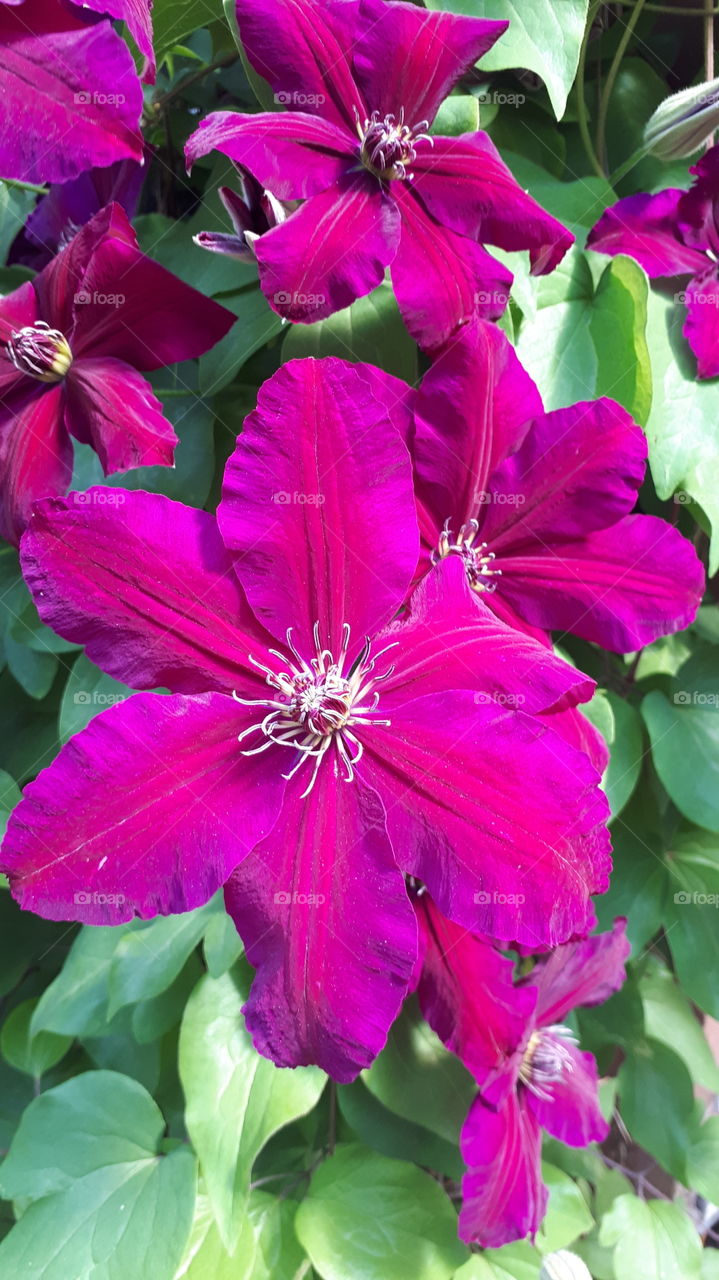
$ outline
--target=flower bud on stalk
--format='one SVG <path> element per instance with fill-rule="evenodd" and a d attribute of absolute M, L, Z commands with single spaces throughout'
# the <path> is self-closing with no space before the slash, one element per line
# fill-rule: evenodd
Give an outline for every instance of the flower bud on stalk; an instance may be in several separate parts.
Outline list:
<path fill-rule="evenodd" d="M 668 161 L 690 156 L 702 147 L 719 125 L 719 78 L 681 91 L 665 99 L 656 109 L 645 126 L 644 137 L 646 150 L 661 159 Z"/>

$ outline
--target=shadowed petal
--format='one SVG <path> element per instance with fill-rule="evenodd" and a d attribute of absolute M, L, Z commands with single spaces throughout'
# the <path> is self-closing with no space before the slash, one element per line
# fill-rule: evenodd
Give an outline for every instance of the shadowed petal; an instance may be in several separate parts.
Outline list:
<path fill-rule="evenodd" d="M 308 783 L 303 770 L 289 783 L 281 816 L 271 836 L 235 871 L 226 888 L 226 904 L 246 945 L 248 960 L 259 969 L 244 1013 L 258 1050 L 282 1067 L 316 1063 L 341 1083 L 351 1081 L 381 1050 L 408 988 L 417 950 L 416 922 L 386 834 L 382 806 L 375 792 L 357 779 L 349 784 L 335 777 L 328 761 L 322 763 L 313 789 L 305 799 L 298 798 Z"/>
<path fill-rule="evenodd" d="M 687 307 L 687 316 L 683 329 L 683 333 L 697 358 L 698 373 L 700 378 L 712 378 L 719 375 L 719 283 L 716 266 L 712 266 L 708 271 L 689 282 L 684 292 L 684 301 Z"/>
<path fill-rule="evenodd" d="M 215 149 L 248 169 L 264 187 L 268 188 L 280 199 L 306 198 L 322 192 L 335 183 L 356 162 L 360 140 L 330 122 L 300 111 L 246 115 L 234 112 L 219 112 L 208 115 L 187 141 L 185 152 L 188 165 Z"/>
<path fill-rule="evenodd" d="M 228 692 L 251 685 L 260 688 L 260 678 L 248 662 L 248 649 L 265 646 L 265 636 L 247 605 L 213 517 L 160 495 L 101 488 L 38 504 L 22 544 L 22 568 L 43 620 L 65 638 L 84 644 L 91 660 L 114 677 L 136 688 L 164 686 L 175 692 L 199 693 L 213 688 Z"/>
<path fill-rule="evenodd" d="M 397 380 L 387 378 L 384 402 L 379 399 L 384 376 L 375 368 L 366 376 L 363 366 L 330 358 L 289 361 L 260 390 L 257 410 L 249 416 L 227 468 L 218 519 L 227 547 L 240 554 L 236 569 L 257 617 L 284 643 L 288 627 L 295 627 L 297 641 L 307 654 L 316 620 L 322 641 L 338 656 L 345 622 L 351 626 L 350 659 L 366 638 L 391 619 L 406 595 L 416 563 L 418 541 L 409 455 L 393 420 Z"/>
<path fill-rule="evenodd" d="M 208 900 L 252 847 L 272 829 L 280 806 L 284 782 L 274 760 L 267 762 L 267 756 L 243 757 L 236 738 L 247 716 L 233 699 L 214 693 L 195 697 L 140 694 L 103 712 L 64 746 L 52 764 L 27 786 L 23 800 L 14 812 L 0 855 L 0 863 L 22 908 L 51 919 L 113 925 L 130 919 L 192 910 Z"/>
<path fill-rule="evenodd" d="M 487 1248 L 497 1248 L 537 1232 L 546 1211 L 548 1193 L 541 1180 L 541 1130 L 534 1116 L 511 1094 L 504 1105 L 495 1112 L 478 1097 L 471 1108 L 462 1131 L 461 1151 L 469 1170 L 462 1181 L 463 1202 L 459 1218 L 459 1235 L 467 1243 L 476 1242 Z"/>
<path fill-rule="evenodd" d="M 411 128 L 422 121 L 431 123 L 440 105 L 458 80 L 492 47 L 509 25 L 506 21 L 491 21 L 441 12 L 431 12 L 416 6 L 382 0 L 360 0 L 360 33 L 355 47 L 354 64 L 358 82 L 364 91 L 370 110 L 377 110 L 381 118 L 391 112 L 398 118 L 400 109 L 404 109 L 404 119 Z"/>
<path fill-rule="evenodd" d="M 609 1125 L 604 1118 L 599 1105 L 597 1069 L 593 1055 L 582 1051 L 547 1030 L 543 1036 L 550 1041 L 559 1041 L 566 1064 L 560 1078 L 549 1085 L 550 1099 L 543 1099 L 527 1089 L 524 1102 L 541 1127 L 553 1137 L 573 1147 L 583 1147 L 592 1142 L 603 1142 L 609 1132 Z"/>
<path fill-rule="evenodd" d="M 528 979 L 539 991 L 537 1018 L 543 1025 L 560 1024 L 571 1010 L 580 1006 L 590 1006 L 603 1003 L 623 984 L 625 977 L 625 964 L 630 952 L 630 945 L 626 937 L 626 919 L 618 918 L 611 931 L 585 940 L 560 946 L 551 955 L 537 963 Z"/>
<path fill-rule="evenodd" d="M 13 543 L 17 543 L 28 521 L 34 500 L 51 493 L 64 493 L 72 477 L 72 446 L 63 422 L 62 391 L 60 386 L 36 389 L 37 384 L 28 391 L 20 388 L 5 397 L 0 415 L 0 536 Z"/>
<path fill-rule="evenodd" d="M 550 728 L 551 716 L 541 719 L 478 702 L 470 692 L 449 692 L 425 697 L 392 709 L 390 728 L 370 724 L 363 729 L 362 775 L 379 793 L 386 807 L 388 829 L 398 861 L 405 871 L 425 883 L 442 913 L 465 927 L 496 939 L 513 939 L 531 946 L 554 944 L 583 931 L 593 916 L 589 895 L 606 889 L 609 864 L 609 836 L 604 826 L 609 808 L 597 785 L 599 777 L 584 754 L 575 750 Z"/>
<path fill-rule="evenodd" d="M 433 217 L 459 233 L 508 250 L 529 250 L 533 274 L 542 274 L 556 267 L 574 240 L 573 235 L 560 223 L 548 214 L 520 187 L 486 133 L 476 132 L 453 137 L 436 137 L 431 151 L 422 150 L 413 164 L 416 190 Z"/>
<path fill-rule="evenodd" d="M 261 237 L 255 244 L 262 290 L 274 311 L 293 322 L 312 323 L 348 306 L 355 300 L 369 293 L 382 282 L 386 268 L 396 255 L 400 232 L 398 211 L 392 198 L 370 174 L 361 173 L 345 178 L 323 193 L 312 197 L 284 222 Z"/>
<path fill-rule="evenodd" d="M 100 359 L 82 359 L 74 363 L 67 378 L 65 420 L 69 430 L 77 439 L 91 445 L 99 455 L 105 474 L 142 466 L 157 465 L 172 466 L 177 438 L 149 384 L 137 371 L 123 361 L 105 357 Z"/>
<path fill-rule="evenodd" d="M 588 235 L 587 248 L 613 256 L 620 253 L 634 258 L 652 278 L 703 271 L 709 263 L 704 249 L 694 248 L 684 243 L 678 223 L 680 201 L 685 194 L 681 189 L 667 189 L 654 195 L 639 194 L 624 198 L 605 211 Z"/>

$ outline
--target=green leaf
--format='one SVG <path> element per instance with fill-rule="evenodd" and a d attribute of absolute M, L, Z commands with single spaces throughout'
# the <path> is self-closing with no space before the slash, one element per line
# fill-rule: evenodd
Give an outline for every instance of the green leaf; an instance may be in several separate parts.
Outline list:
<path fill-rule="evenodd" d="M 537 1246 L 543 1254 L 567 1247 L 594 1226 L 594 1220 L 580 1188 L 574 1180 L 561 1170 L 543 1161 L 542 1168 L 542 1178 L 549 1191 L 549 1200 L 546 1215 L 537 1237 Z"/>
<path fill-rule="evenodd" d="M 158 68 L 172 48 L 186 36 L 207 25 L 219 15 L 208 10 L 207 4 L 202 0 L 154 0 L 152 12 L 153 32 L 153 41 Z"/>
<path fill-rule="evenodd" d="M 719 1116 L 713 1114 L 699 1126 L 693 1141 L 687 1152 L 687 1175 L 688 1185 L 713 1204 L 719 1202 Z"/>
<path fill-rule="evenodd" d="M 259 1191 L 253 1191 L 249 1199 L 238 1245 L 231 1256 L 224 1247 L 207 1196 L 201 1195 L 197 1198 L 194 1221 L 186 1254 L 176 1274 L 175 1280 L 302 1280 L 310 1265 L 294 1234 L 295 1201 L 282 1200 Z"/>
<path fill-rule="evenodd" d="M 612 817 L 616 818 L 629 801 L 640 775 L 644 751 L 641 722 L 639 715 L 631 704 L 612 691 L 598 689 L 589 704 L 583 705 L 580 709 L 604 737 L 610 750 L 610 761 L 601 783 L 609 801 Z"/>
<path fill-rule="evenodd" d="M 5 633 L 4 646 L 8 668 L 13 676 L 29 696 L 39 700 L 44 698 L 52 687 L 58 668 L 59 659 L 55 653 L 44 651 L 38 651 L 15 639 L 11 628 Z"/>
<path fill-rule="evenodd" d="M 541 388 L 547 409 L 563 407 L 588 398 L 607 395 L 622 404 L 638 422 L 645 422 L 651 405 L 651 371 L 645 336 L 647 284 L 643 271 L 630 259 L 619 256 L 611 260 L 595 286 L 587 257 L 573 248 L 554 273 L 535 284 L 536 312 L 524 316 L 517 345 L 518 356 Z"/>
<path fill-rule="evenodd" d="M 651 1153 L 663 1167 L 681 1181 L 685 1179 L 685 1157 L 694 1121 L 694 1101 L 692 1081 L 687 1068 L 677 1054 L 661 1042 L 648 1039 L 636 1045 L 634 1052 L 628 1053 L 619 1071 L 618 1082 L 621 1115 L 634 1141 Z"/>
<path fill-rule="evenodd" d="M 449 1200 L 435 1180 L 415 1166 L 380 1156 L 358 1145 L 341 1146 L 318 1169 L 296 1214 L 296 1234 L 323 1280 L 413 1280 L 448 1280 L 467 1257 L 467 1251 L 457 1239 L 457 1216 Z"/>
<path fill-rule="evenodd" d="M 650 956 L 645 969 L 638 982 L 643 1004 L 646 1032 L 650 1038 L 660 1041 L 675 1051 L 683 1060 L 696 1084 L 701 1084 L 714 1092 L 719 1091 L 719 1070 L 701 1024 L 669 969 L 656 956 Z"/>
<path fill-rule="evenodd" d="M 369 295 L 359 299 L 349 307 L 313 325 L 293 325 L 283 343 L 283 360 L 306 357 L 335 356 L 345 360 L 371 363 L 410 383 L 415 383 L 417 376 L 416 349 L 403 323 L 390 284 L 383 283 Z"/>
<path fill-rule="evenodd" d="M 112 959 L 109 977 L 109 1017 L 126 1005 L 157 996 L 168 988 L 178 976 L 189 956 L 201 939 L 213 915 L 223 909 L 220 897 L 214 899 L 195 911 L 138 922 L 132 930 L 117 937 L 117 945 Z"/>
<path fill-rule="evenodd" d="M 14 779 L 4 770 L 0 770 L 0 839 L 4 836 L 9 815 L 20 801 L 21 797 L 21 792 Z"/>
<path fill-rule="evenodd" d="M 502 1247 L 497 1250 L 488 1250 L 479 1255 L 475 1255 L 456 1272 L 453 1280 L 537 1280 L 542 1255 L 527 1241 Z"/>
<path fill-rule="evenodd" d="M 509 21 L 509 27 L 481 62 L 482 71 L 500 70 L 521 67 L 535 71 L 545 82 L 556 117 L 560 119 L 564 114 L 568 94 L 575 77 L 587 14 L 588 0 L 534 0 L 530 3 L 521 3 L 517 0 L 450 0 L 440 4 L 438 0 L 429 0 L 428 7 L 446 9 L 480 18 Z"/>
<path fill-rule="evenodd" d="M 615 1246 L 614 1265 L 616 1280 L 700 1280 L 702 1245 L 693 1226 L 679 1205 L 659 1200 L 644 1201 L 635 1196 L 619 1196 L 603 1220 L 600 1229 L 600 1242 L 607 1246 Z"/>
<path fill-rule="evenodd" d="M 86 926 L 80 930 L 58 975 L 42 995 L 32 1019 L 32 1032 L 48 1031 L 76 1036 L 99 1034 L 106 1028 L 108 991 L 110 965 L 121 935 L 119 928 Z"/>
<path fill-rule="evenodd" d="M 662 783 L 679 810 L 691 821 L 713 832 L 719 832 L 719 703 L 708 705 L 691 701 L 697 690 L 687 689 L 674 693 L 672 702 L 659 689 L 649 693 L 641 703 L 641 713 L 648 728 L 652 749 L 652 759 Z"/>
<path fill-rule="evenodd" d="M 4 1022 L 0 1036 L 0 1050 L 9 1064 L 19 1070 L 38 1079 L 48 1070 L 62 1059 L 72 1043 L 72 1037 L 47 1032 L 31 1033 L 31 1019 L 37 1003 L 36 998 L 24 1002 L 13 1009 Z"/>
<path fill-rule="evenodd" d="M 476 132 L 480 127 L 480 113 L 478 99 L 470 94 L 452 94 L 442 103 L 432 123 L 430 133 L 442 136 L 457 136 L 466 132 Z"/>
<path fill-rule="evenodd" d="M 593 226 L 608 205 L 614 203 L 616 196 L 610 184 L 599 177 L 589 176 L 573 181 L 558 181 L 556 176 L 530 158 L 503 146 L 502 157 L 521 186 L 526 189 L 543 208 L 559 220 L 580 239 L 584 239 L 588 230 Z M 521 130 L 523 115 L 520 111 L 517 126 Z"/>
<path fill-rule="evenodd" d="M 203 943 L 204 955 L 207 968 L 212 978 L 219 978 L 232 967 L 242 954 L 243 944 L 232 919 L 223 909 L 215 913 L 210 919 L 205 932 Z"/>
<path fill-rule="evenodd" d="M 234 378 L 253 354 L 283 330 L 283 319 L 271 309 L 258 285 L 254 283 L 233 294 L 221 294 L 217 300 L 225 307 L 236 312 L 238 319 L 226 336 L 199 360 L 199 383 L 201 392 L 205 395 L 213 395 L 226 387 Z"/>
<path fill-rule="evenodd" d="M 4 263 L 12 243 L 23 227 L 37 200 L 36 193 L 22 188 L 9 185 L 5 182 L 0 181 L 0 262 Z"/>
<path fill-rule="evenodd" d="M 357 1136 L 365 1145 L 385 1155 L 414 1162 L 438 1171 L 457 1180 L 461 1178 L 465 1167 L 457 1146 L 431 1133 L 424 1127 L 398 1116 L 380 1103 L 360 1079 L 338 1089 L 338 1101 L 343 1115 Z"/>
<path fill-rule="evenodd" d="M 179 1069 L 186 1100 L 186 1125 L 200 1161 L 208 1193 L 225 1246 L 232 1250 L 237 1243 L 247 1202 L 252 1164 L 269 1137 L 289 1122 L 309 1111 L 317 1102 L 327 1078 L 317 1068 L 280 1069 L 255 1051 L 240 1011 L 247 991 L 235 972 L 216 979 L 207 976 L 201 980 L 189 1000 L 180 1032 Z"/>
<path fill-rule="evenodd" d="M 719 936 L 717 912 L 719 905 L 719 838 L 713 833 L 697 830 L 678 833 L 666 855 L 666 863 L 671 879 L 665 915 L 666 934 L 682 989 L 701 1009 L 715 1017 L 719 1017 L 719 990 L 715 976 L 719 968 Z"/>
<path fill-rule="evenodd" d="M 59 736 L 63 743 L 86 726 L 95 715 L 106 708 L 126 699 L 133 691 L 128 687 L 102 672 L 82 653 L 77 657 L 66 684 L 60 708 L 59 723 Z"/>

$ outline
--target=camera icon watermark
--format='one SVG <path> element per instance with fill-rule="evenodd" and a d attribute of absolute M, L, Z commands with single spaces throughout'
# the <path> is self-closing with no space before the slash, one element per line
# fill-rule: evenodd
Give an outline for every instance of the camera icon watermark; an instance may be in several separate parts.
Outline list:
<path fill-rule="evenodd" d="M 678 690 L 673 695 L 673 701 L 675 705 L 683 706 L 710 707 L 716 708 L 719 704 L 719 691 L 715 692 L 707 692 L 696 690 Z"/>
<path fill-rule="evenodd" d="M 105 707 L 114 705 L 124 700 L 124 695 L 117 693 L 103 693 L 96 690 L 77 690 L 73 696 L 73 701 L 75 705 Z"/>
<path fill-rule="evenodd" d="M 526 101 L 526 95 L 516 92 L 506 92 L 498 90 L 486 90 L 477 95 L 476 100 L 480 106 L 507 106 L 518 107 L 523 105 Z"/>
<path fill-rule="evenodd" d="M 274 94 L 274 102 L 278 105 L 297 108 L 296 109 L 316 108 L 323 105 L 326 101 L 326 95 L 319 93 L 308 93 L 300 91 L 279 91 Z"/>
<path fill-rule="evenodd" d="M 522 493 L 516 493 L 486 490 L 477 490 L 473 496 L 475 504 L 479 506 L 487 505 L 510 506 L 521 506 L 525 504 L 526 500 L 526 495 Z"/>
<path fill-rule="evenodd" d="M 719 907 L 719 894 L 715 893 L 705 893 L 697 891 L 677 891 L 673 896 L 673 900 L 676 905 L 712 906 L 715 908 Z"/>
<path fill-rule="evenodd" d="M 106 488 L 98 488 L 90 491 L 74 492 L 70 495 L 75 506 L 103 506 L 114 507 L 123 505 L 126 500 L 126 494 L 122 489 Z"/>
<path fill-rule="evenodd" d="M 517 708 L 521 708 L 526 702 L 526 696 L 519 693 L 513 693 L 497 690 L 492 692 L 484 691 L 479 691 L 474 694 L 473 700 L 476 705 L 488 705 L 492 704 L 506 707 L 510 709 Z"/>
<path fill-rule="evenodd" d="M 496 891 L 478 891 L 474 893 L 473 898 L 476 905 L 523 906 L 526 902 L 526 896 L 521 893 L 508 893 L 495 890 Z"/>
<path fill-rule="evenodd" d="M 97 91 L 81 91 L 74 93 L 74 102 L 76 105 L 117 106 L 121 106 L 125 104 L 127 100 L 125 95 L 121 93 L 105 93 Z"/>
<path fill-rule="evenodd" d="M 327 300 L 326 295 L 318 293 L 308 293 L 300 291 L 291 292 L 287 291 L 278 291 L 273 296 L 274 303 L 279 307 L 315 307 L 324 305 Z"/>
<path fill-rule="evenodd" d="M 305 893 L 293 891 L 279 891 L 274 894 L 274 904 L 284 905 L 322 906 L 326 901 L 326 895 L 319 893 Z"/>
<path fill-rule="evenodd" d="M 77 305 L 93 305 L 119 307 L 124 305 L 126 301 L 126 296 L 118 293 L 104 293 L 97 291 L 89 292 L 85 290 L 81 290 L 74 294 L 73 302 Z"/>
<path fill-rule="evenodd" d="M 77 905 L 121 905 L 125 903 L 126 899 L 125 895 L 120 893 L 106 893 L 95 891 L 82 890 L 74 892 L 73 902 Z"/>
<path fill-rule="evenodd" d="M 271 501 L 279 505 L 297 505 L 322 506 L 326 500 L 326 496 L 321 493 L 315 493 L 299 491 L 295 491 L 291 493 L 286 491 L 279 491 L 272 494 Z"/>

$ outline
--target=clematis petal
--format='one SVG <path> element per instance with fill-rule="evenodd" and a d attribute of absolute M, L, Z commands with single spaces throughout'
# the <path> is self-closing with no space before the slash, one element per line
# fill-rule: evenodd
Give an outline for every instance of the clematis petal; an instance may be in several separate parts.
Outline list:
<path fill-rule="evenodd" d="M 539 961 L 527 979 L 539 992 L 537 1011 L 537 1022 L 548 1026 L 561 1023 L 571 1010 L 580 1006 L 590 1006 L 603 1003 L 623 984 L 625 977 L 625 964 L 631 949 L 626 936 L 626 920 L 618 917 L 611 931 L 577 942 L 567 943 Z"/>
<path fill-rule="evenodd" d="M 321 194 L 313 196 L 283 223 L 268 232 L 255 242 L 262 290 L 274 311 L 293 322 L 312 323 L 348 306 L 357 298 L 364 296 L 382 282 L 386 268 L 396 255 L 400 232 L 398 211 L 392 198 L 370 174 L 361 173 L 345 178 Z"/>
<path fill-rule="evenodd" d="M 236 13 L 244 50 L 253 69 L 269 83 L 279 104 L 299 107 L 355 132 L 357 114 L 362 118 L 368 114 L 351 71 L 351 53 L 355 42 L 359 8 L 354 0 L 237 0 Z"/>
<path fill-rule="evenodd" d="M 440 105 L 459 79 L 486 53 L 509 26 L 507 21 L 492 21 L 442 12 L 430 12 L 418 7 L 382 0 L 359 0 L 360 22 L 354 57 L 355 74 L 370 108 L 383 117 L 391 112 L 397 118 L 402 108 L 405 122 L 412 128 L 422 121 L 431 124 Z"/>
<path fill-rule="evenodd" d="M 583 402 L 537 417 L 518 448 L 489 478 L 481 525 L 482 535 L 499 555 L 516 546 L 521 555 L 532 546 L 542 551 L 564 539 L 573 539 L 611 525 L 632 511 L 645 473 L 647 446 L 645 435 L 626 410 L 605 396 L 595 401 Z"/>
<path fill-rule="evenodd" d="M 323 761 L 311 793 L 300 800 L 308 781 L 302 769 L 288 785 L 281 817 L 271 834 L 235 872 L 226 887 L 226 904 L 246 945 L 248 960 L 259 969 L 244 1014 L 258 1050 L 282 1067 L 316 1063 L 341 1083 L 351 1081 L 380 1051 L 408 988 L 417 951 L 417 925 L 385 831 L 383 809 L 376 794 L 356 778 L 350 785 L 335 777 L 329 763 Z"/>
<path fill-rule="evenodd" d="M 557 711 L 551 710 L 549 722 L 551 727 L 573 746 L 587 754 L 598 774 L 603 775 L 609 763 L 610 753 L 605 739 L 578 707 L 568 707 Z"/>
<path fill-rule="evenodd" d="M 149 384 L 136 370 L 123 361 L 105 357 L 100 359 L 82 359 L 74 362 L 66 381 L 65 421 L 70 432 L 76 439 L 92 445 L 99 456 L 106 474 L 141 466 L 158 465 L 171 466 L 177 441 L 173 427 L 164 416 L 161 403 L 154 395 Z"/>
<path fill-rule="evenodd" d="M 538 718 L 477 701 L 471 692 L 444 692 L 392 708 L 390 728 L 372 724 L 363 729 L 362 777 L 379 792 L 387 812 L 387 827 L 398 861 L 405 871 L 425 883 L 442 913 L 464 927 L 497 939 L 514 939 L 529 946 L 553 945 L 583 931 L 592 916 L 589 895 L 606 889 L 609 863 L 606 799 L 598 788 L 598 776 L 585 755 L 570 746 L 550 728 L 551 717 Z"/>
<path fill-rule="evenodd" d="M 433 219 L 414 190 L 394 181 L 391 191 L 401 214 L 401 237 L 399 249 L 391 267 L 392 279 L 399 308 L 408 331 L 423 349 L 438 349 L 455 337 L 457 330 L 478 316 L 496 320 L 507 307 L 512 280 L 512 274 L 471 239 L 457 234 Z"/>
<path fill-rule="evenodd" d="M 128 47 L 106 20 L 87 27 L 71 8 L 41 0 L 26 0 L 20 5 L 0 4 L 0 93 L 4 102 L 0 127 L 0 170 L 5 177 L 32 183 L 65 182 L 89 167 L 109 165 L 122 158 L 142 158 L 142 138 L 138 127 L 142 104 L 142 91 Z"/>
<path fill-rule="evenodd" d="M 348 171 L 359 152 L 359 139 L 331 122 L 300 111 L 259 113 L 250 116 L 234 112 L 219 112 L 208 115 L 189 138 L 185 152 L 188 166 L 215 149 L 248 169 L 262 185 L 284 200 L 307 198 L 325 191 Z"/>
<path fill-rule="evenodd" d="M 72 477 L 72 445 L 63 423 L 62 390 L 60 386 L 41 387 L 39 391 L 36 386 L 26 390 L 23 386 L 5 396 L 0 413 L 0 536 L 13 543 L 17 543 L 28 521 L 35 500 L 49 493 L 64 493 Z"/>
<path fill-rule="evenodd" d="M 620 200 L 604 212 L 589 234 L 586 247 L 613 257 L 620 253 L 634 258 L 644 269 L 651 278 L 698 272 L 707 268 L 708 260 L 705 250 L 685 244 L 678 222 L 680 202 L 685 194 L 681 189 L 667 189 L 654 195 L 638 194 Z"/>
<path fill-rule="evenodd" d="M 134 160 L 123 160 L 105 168 L 87 170 L 70 182 L 52 185 L 47 195 L 40 200 L 26 222 L 25 233 L 29 248 L 27 253 L 23 250 L 23 260 L 38 268 L 46 266 L 77 228 L 82 226 L 100 210 L 115 202 L 121 205 L 130 217 L 135 216 L 146 167 Z"/>
<path fill-rule="evenodd" d="M 686 245 L 704 251 L 709 251 L 708 258 L 716 260 L 719 249 L 719 237 L 715 209 L 716 195 L 719 182 L 719 147 L 714 146 L 709 148 L 688 171 L 696 177 L 689 191 L 681 193 L 677 209 L 677 223 L 678 233 Z"/>
<path fill-rule="evenodd" d="M 156 76 L 156 64 L 153 45 L 152 12 L 152 0 L 86 0 L 87 7 L 97 12 L 125 22 L 129 31 L 145 61 L 142 78 L 145 83 L 154 84 Z"/>
<path fill-rule="evenodd" d="M 236 736 L 247 716 L 234 700 L 216 692 L 199 696 L 167 696 L 143 693 L 104 711 L 64 746 L 51 765 L 29 784 L 12 818 L 0 854 L 0 863 L 22 908 L 54 920 L 79 920 L 91 924 L 116 924 L 130 919 L 192 910 L 208 900 L 252 847 L 271 830 L 280 808 L 284 784 L 279 770 L 265 756 L 243 757 Z"/>
<path fill-rule="evenodd" d="M 546 1212 L 548 1193 L 541 1180 L 541 1130 L 531 1111 L 521 1105 L 514 1093 L 499 1110 L 493 1110 L 478 1097 L 470 1110 L 461 1134 L 461 1151 L 468 1168 L 462 1182 L 463 1202 L 459 1218 L 459 1235 L 467 1243 L 477 1242 L 486 1248 L 496 1248 L 536 1233 Z"/>
<path fill-rule="evenodd" d="M 24 327 L 33 325 L 38 318 L 37 301 L 32 284 L 28 282 L 23 284 L 16 290 L 0 298 L 0 413 L 4 407 L 9 393 L 21 387 L 29 391 L 32 385 L 32 380 L 20 374 L 17 368 L 6 354 L 6 344 L 14 332 Z"/>
<path fill-rule="evenodd" d="M 432 150 L 419 152 L 413 166 L 416 190 L 432 216 L 456 232 L 510 251 L 529 249 L 533 275 L 550 272 L 557 266 L 574 240 L 573 235 L 560 223 L 548 214 L 519 185 L 501 158 L 497 149 L 485 133 L 477 132 L 451 137 L 435 137 Z"/>
<path fill-rule="evenodd" d="M 500 552 L 495 563 L 502 569 L 501 588 L 503 596 L 532 626 L 571 632 L 619 653 L 633 652 L 661 636 L 688 626 L 696 615 L 704 588 L 704 570 L 691 543 L 667 522 L 653 516 L 630 515 L 610 528 L 591 533 L 581 540 L 560 542 L 541 550 L 531 545 L 504 558 Z"/>
<path fill-rule="evenodd" d="M 89 658 L 106 672 L 129 685 L 142 688 L 165 686 L 176 692 L 199 693 L 214 689 L 227 692 L 246 687 L 265 688 L 248 660 L 248 649 L 266 646 L 266 638 L 247 605 L 213 517 L 158 495 L 104 487 L 37 504 L 21 549 L 23 570 L 43 620 L 63 637 L 84 644 Z"/>
<path fill-rule="evenodd" d="M 512 707 L 531 713 L 591 698 L 595 683 L 555 655 L 547 646 L 501 622 L 468 586 L 461 559 L 454 556 L 440 562 L 424 579 L 411 596 L 409 617 L 393 624 L 377 637 L 377 649 L 395 642 L 391 653 L 392 673 L 382 685 L 382 708 L 388 710 L 414 698 L 454 689 L 472 689 L 478 704 Z"/>
<path fill-rule="evenodd" d="M 719 280 L 716 266 L 712 266 L 707 272 L 691 280 L 684 291 L 684 299 L 687 309 L 687 316 L 683 329 L 683 333 L 697 359 L 698 374 L 700 378 L 712 378 L 719 375 Z"/>
<path fill-rule="evenodd" d="M 519 1064 L 518 1053 L 523 1047 L 530 1032 L 537 995 L 535 988 L 513 986 L 513 963 L 502 956 L 491 944 L 444 917 L 426 891 L 415 899 L 415 906 L 424 944 L 424 962 L 418 988 L 418 996 L 423 1016 L 448 1049 L 457 1055 L 485 1092 L 490 1085 L 494 1086 L 492 1100 L 495 1105 L 503 1101 L 508 1091 L 514 1087 Z"/>
<path fill-rule="evenodd" d="M 258 618 L 284 643 L 288 628 L 296 628 L 296 641 L 308 651 L 316 621 L 323 641 L 338 657 L 345 622 L 351 626 L 351 655 L 355 656 L 366 638 L 391 619 L 406 595 L 416 563 L 418 541 L 409 455 L 393 420 L 396 380 L 387 378 L 384 403 L 380 398 L 384 374 L 329 357 L 289 361 L 260 389 L 257 410 L 249 416 L 227 467 L 218 521 L 228 549 L 240 553 L 236 570 Z M 388 529 L 391 533 L 391 551 L 388 555 Z"/>
<path fill-rule="evenodd" d="M 562 1041 L 562 1054 L 568 1060 L 560 1078 L 552 1082 L 548 1089 L 552 1098 L 542 1099 L 528 1089 L 525 1095 L 526 1105 L 538 1122 L 551 1136 L 572 1147 L 584 1147 L 591 1143 L 604 1141 L 609 1132 L 609 1125 L 604 1118 L 599 1105 L 597 1067 L 592 1053 L 582 1052 L 573 1045 Z M 560 1038 L 550 1032 L 544 1032 L 546 1039 L 556 1041 Z"/>
<path fill-rule="evenodd" d="M 433 517 L 438 532 L 448 519 L 456 531 L 464 522 L 476 516 L 488 495 L 488 479 L 501 462 L 519 446 L 531 420 L 544 412 L 539 390 L 521 365 L 510 342 L 497 326 L 477 319 L 461 331 L 444 352 L 440 353 L 423 379 L 416 399 L 416 429 L 414 449 L 419 498 Z"/>
<path fill-rule="evenodd" d="M 66 334 L 70 334 L 75 322 L 76 296 L 88 294 L 83 288 L 84 274 L 95 253 L 107 238 L 117 239 L 134 247 L 137 241 L 124 209 L 115 202 L 101 209 L 88 220 L 67 244 L 33 280 L 32 285 L 37 295 L 39 311 L 42 317 Z M 117 294 L 117 281 L 111 292 Z"/>

